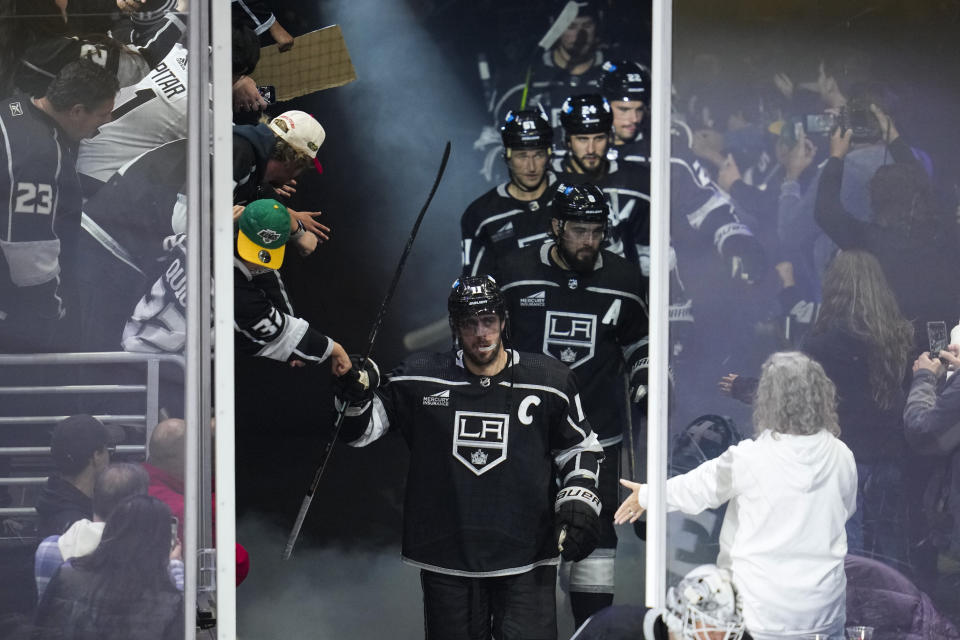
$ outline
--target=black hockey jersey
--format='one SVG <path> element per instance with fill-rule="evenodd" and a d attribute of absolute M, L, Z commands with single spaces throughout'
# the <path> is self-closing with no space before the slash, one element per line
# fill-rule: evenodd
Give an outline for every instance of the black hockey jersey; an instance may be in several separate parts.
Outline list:
<path fill-rule="evenodd" d="M 553 530 L 554 503 L 560 484 L 595 487 L 601 448 L 583 412 L 572 372 L 549 357 L 511 351 L 508 365 L 498 374 L 489 378 L 476 376 L 463 366 L 462 353 L 415 353 L 395 369 L 361 413 L 345 418 L 341 435 L 352 446 L 363 446 L 381 437 L 389 428 L 400 430 L 411 451 L 404 510 L 403 559 L 408 563 L 430 571 L 470 577 L 490 577 L 522 573 L 542 564 L 557 564 L 558 552 Z"/>
<path fill-rule="evenodd" d="M 101 245 L 105 251 L 131 268 L 153 278 L 158 261 L 165 260 L 164 239 L 184 229 L 175 227 L 174 219 L 178 204 L 185 206 L 185 200 L 179 195 L 185 192 L 187 161 L 187 140 L 181 139 L 163 145 L 141 155 L 137 159 L 123 167 L 84 205 L 83 230 Z M 185 225 L 185 209 L 181 222 Z"/>
<path fill-rule="evenodd" d="M 638 231 L 649 227 L 650 192 L 649 181 L 649 171 L 640 170 L 634 163 L 623 163 L 608 157 L 606 164 L 607 170 L 599 177 L 582 174 L 570 170 L 568 158 L 558 157 L 552 161 L 553 168 L 558 174 L 559 181 L 569 184 L 580 184 L 589 182 L 600 188 L 605 194 L 609 208 L 608 232 L 605 248 L 617 255 L 636 263 L 635 244 L 634 238 L 643 231 Z"/>
<path fill-rule="evenodd" d="M 0 102 L 0 163 L 4 168 L 0 182 L 0 315 L 0 335 L 6 327 L 18 326 L 29 331 L 32 323 L 53 322 L 62 317 L 66 311 L 61 298 L 60 283 L 64 274 L 71 274 L 81 213 L 81 190 L 75 169 L 76 149 L 53 120 L 32 104 L 28 96 L 16 96 Z"/>
<path fill-rule="evenodd" d="M 311 327 L 307 321 L 295 315 L 279 271 L 251 266 L 234 257 L 234 315 L 237 349 L 242 353 L 283 361 L 300 360 L 308 364 L 320 363 L 328 358 L 333 348 L 333 340 Z"/>
<path fill-rule="evenodd" d="M 584 400 L 584 407 L 591 424 L 604 446 L 620 442 L 626 403 L 624 373 L 644 369 L 638 377 L 645 379 L 648 349 L 648 316 L 644 298 L 647 288 L 646 280 L 636 266 L 607 251 L 601 251 L 593 271 L 586 274 L 564 270 L 550 260 L 549 251 L 555 245 L 551 242 L 539 247 L 527 248 L 507 258 L 495 276 L 506 299 L 510 317 L 510 344 L 523 351 L 536 351 L 552 357 L 567 365 L 576 373 Z"/>
<path fill-rule="evenodd" d="M 497 263 L 507 254 L 519 248 L 544 242 L 549 236 L 551 213 L 550 208 L 556 176 L 547 170 L 547 188 L 539 199 L 528 201 L 517 200 L 510 195 L 507 189 L 509 182 L 498 185 L 470 204 L 461 218 L 462 275 L 481 275 L 495 272 Z"/>

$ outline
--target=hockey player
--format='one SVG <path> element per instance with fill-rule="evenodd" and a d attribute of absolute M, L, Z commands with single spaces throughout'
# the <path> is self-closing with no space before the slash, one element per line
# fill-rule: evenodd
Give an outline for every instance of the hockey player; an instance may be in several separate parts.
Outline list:
<path fill-rule="evenodd" d="M 740 601 L 729 572 L 712 565 L 702 565 L 692 570 L 675 586 L 668 589 L 665 610 L 628 606 L 611 607 L 595 615 L 572 636 L 571 640 L 736 640 L 746 636 Z"/>
<path fill-rule="evenodd" d="M 610 102 L 613 118 L 613 142 L 619 158 L 625 161 L 649 162 L 649 118 L 646 117 L 650 100 L 650 81 L 649 70 L 637 63 L 626 61 L 616 62 L 608 61 L 603 64 L 604 73 L 600 80 L 600 93 Z"/>
<path fill-rule="evenodd" d="M 99 126 L 108 121 L 118 87 L 116 76 L 87 59 L 67 64 L 51 82 L 45 96 L 37 98 L 18 95 L 5 100 L 0 116 L 0 161 L 6 169 L 0 178 L 0 344 L 0 350 L 45 350 L 50 348 L 58 321 L 67 313 L 60 292 L 61 273 L 72 277 L 81 212 L 80 188 L 75 168 L 77 142 L 95 134 Z"/>
<path fill-rule="evenodd" d="M 633 238 L 638 230 L 648 227 L 649 211 L 649 172 L 641 170 L 634 165 L 620 162 L 609 153 L 612 135 L 613 115 L 609 102 L 600 94 L 583 94 L 568 97 L 563 104 L 560 119 L 564 132 L 566 155 L 553 159 L 552 167 L 565 184 L 591 183 L 601 188 L 606 196 L 610 210 L 609 231 L 605 248 L 636 262 Z"/>
<path fill-rule="evenodd" d="M 503 145 L 503 157 L 509 171 L 510 180 L 492 189 L 469 205 L 461 218 L 462 250 L 462 270 L 464 275 L 486 274 L 495 270 L 495 265 L 502 256 L 515 249 L 544 241 L 548 237 L 549 217 L 547 211 L 556 177 L 547 167 L 551 152 L 553 132 L 543 108 L 508 113 L 501 130 Z"/>
<path fill-rule="evenodd" d="M 640 403 L 646 395 L 647 354 L 647 315 L 644 300 L 647 282 L 636 265 L 600 247 L 608 225 L 607 208 L 601 189 L 589 184 L 570 186 L 559 183 L 553 197 L 551 226 L 553 241 L 538 247 L 528 247 L 507 257 L 495 275 L 506 297 L 515 347 L 527 351 L 539 351 L 568 365 L 576 374 L 582 385 L 584 410 L 604 449 L 605 464 L 599 487 L 600 498 L 607 508 L 601 515 L 601 537 L 597 548 L 589 557 L 570 566 L 570 600 L 577 625 L 613 601 L 615 556 L 617 541 L 612 519 L 614 511 L 611 507 L 618 500 L 618 485 L 610 475 L 620 467 L 621 443 L 628 410 L 624 375 L 629 374 L 630 399 Z"/>
<path fill-rule="evenodd" d="M 511 640 L 557 638 L 555 592 L 557 555 L 573 561 L 588 556 L 596 543 L 600 502 L 595 493 L 601 448 L 583 412 L 573 374 L 558 362 L 542 355 L 519 352 L 503 344 L 508 329 L 505 303 L 493 278 L 468 276 L 455 282 L 448 301 L 449 321 L 459 350 L 445 353 L 416 353 L 396 368 L 378 390 L 375 366 L 364 368 L 371 384 L 359 384 L 359 375 L 345 376 L 338 386 L 338 399 L 350 401 L 341 433 L 350 446 L 365 446 L 392 428 L 401 431 L 411 451 L 404 510 L 403 560 L 421 570 L 427 640 L 458 638 Z"/>
<path fill-rule="evenodd" d="M 518 102 L 525 89 L 530 93 L 529 103 L 542 105 L 550 119 L 551 126 L 558 128 L 560 108 L 563 100 L 572 93 L 594 90 L 598 85 L 604 59 L 600 40 L 601 3 L 593 0 L 578 2 L 577 15 L 549 50 L 544 51 L 531 66 L 528 86 L 526 77 L 517 77 L 518 82 L 504 91 L 496 100 L 493 110 L 493 116 L 499 120 L 507 106 Z M 551 25 L 557 16 L 551 16 Z"/>

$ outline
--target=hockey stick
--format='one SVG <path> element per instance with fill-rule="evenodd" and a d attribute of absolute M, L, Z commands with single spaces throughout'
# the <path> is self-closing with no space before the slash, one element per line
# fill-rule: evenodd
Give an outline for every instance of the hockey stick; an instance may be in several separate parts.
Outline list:
<path fill-rule="evenodd" d="M 360 371 L 371 355 L 377 334 L 395 290 L 423 218 L 436 192 L 445 171 L 451 149 L 451 143 L 447 141 L 437 175 L 427 198 L 413 226 L 389 287 L 382 301 L 368 339 L 367 345 L 359 364 Z M 339 433 L 347 406 L 346 402 L 338 411 L 333 427 L 332 435 L 324 445 L 319 466 L 304 498 L 292 529 L 281 556 L 282 560 L 288 560 L 298 539 L 305 519 Z"/>

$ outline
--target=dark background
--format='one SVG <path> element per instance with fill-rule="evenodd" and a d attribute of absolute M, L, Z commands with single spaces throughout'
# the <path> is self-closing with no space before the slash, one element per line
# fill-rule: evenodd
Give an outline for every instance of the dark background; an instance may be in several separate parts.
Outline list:
<path fill-rule="evenodd" d="M 312 3 L 278 0 L 277 16 L 293 36 L 334 23 L 341 25 L 358 77 L 357 82 L 272 108 L 271 115 L 293 107 L 313 113 L 328 132 L 319 156 L 325 172 L 302 177 L 293 208 L 324 211 L 323 221 L 333 229 L 332 239 L 306 260 L 290 254 L 282 271 L 298 313 L 353 352 L 361 352 L 416 215 L 432 183 L 446 140 L 454 147 L 446 174 L 426 217 L 372 354 L 384 371 L 404 358 L 403 336 L 445 316 L 446 291 L 459 270 L 459 218 L 468 203 L 491 187 L 479 174 L 483 155 L 472 144 L 488 121 L 476 65 L 477 54 L 484 51 L 494 68 L 516 73 L 550 23 L 548 17 L 561 2 L 331 0 Z M 268 360 L 240 360 L 237 365 L 237 495 L 240 539 L 252 550 L 252 573 L 239 592 L 241 637 L 300 637 L 308 627 L 314 637 L 421 637 L 417 572 L 401 566 L 398 557 L 403 481 L 408 456 L 401 440 L 390 436 L 360 451 L 337 444 L 291 562 L 277 560 L 313 472 L 333 415 L 326 367 L 293 370 Z M 674 9 L 674 83 L 680 97 L 706 78 L 704 53 L 741 61 L 746 73 L 767 84 L 775 71 L 787 70 L 796 81 L 815 80 L 819 48 L 847 43 L 868 49 L 905 96 L 897 124 L 906 137 L 933 157 L 940 191 L 949 197 L 957 182 L 958 13 L 957 0 L 862 2 L 797 2 L 681 0 Z M 704 412 L 729 413 L 749 432 L 749 415 L 714 390 L 713 382 L 726 371 L 756 369 L 770 348 L 751 329 L 768 311 L 771 282 L 752 292 L 696 285 L 715 268 L 709 249 L 688 278 L 702 311 L 691 357 L 698 371 L 680 391 L 679 425 Z M 650 36 L 650 9 L 641 2 L 608 2 L 605 36 L 643 60 Z M 632 566 L 634 582 L 618 592 L 618 603 L 640 600 L 641 567 Z M 433 348 L 446 349 L 450 341 L 441 338 Z"/>

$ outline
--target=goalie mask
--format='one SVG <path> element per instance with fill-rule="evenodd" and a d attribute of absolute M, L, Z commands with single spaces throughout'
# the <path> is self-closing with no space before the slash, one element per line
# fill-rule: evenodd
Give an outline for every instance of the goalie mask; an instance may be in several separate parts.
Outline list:
<path fill-rule="evenodd" d="M 664 617 L 668 627 L 672 632 L 677 633 L 685 640 L 710 640 L 710 633 L 721 633 L 723 640 L 739 640 L 743 636 L 745 629 L 741 606 L 728 572 L 713 565 L 703 565 L 691 571 L 676 586 L 669 589 L 667 595 L 667 612 Z"/>

